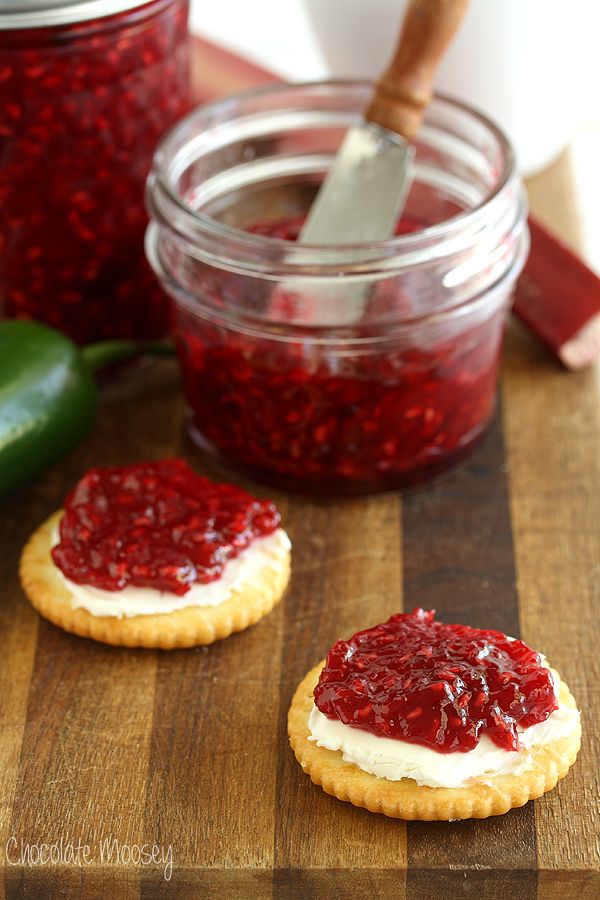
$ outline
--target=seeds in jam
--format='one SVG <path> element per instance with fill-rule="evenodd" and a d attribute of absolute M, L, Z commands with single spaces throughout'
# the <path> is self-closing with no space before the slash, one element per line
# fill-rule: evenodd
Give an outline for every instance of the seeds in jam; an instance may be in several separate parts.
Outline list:
<path fill-rule="evenodd" d="M 505 315 L 504 307 L 460 326 L 460 333 L 446 327 L 417 327 L 412 339 L 379 333 L 371 350 L 352 342 L 345 348 L 332 337 L 329 349 L 320 346 L 308 332 L 305 342 L 299 330 L 297 340 L 281 340 L 279 334 L 228 327 L 177 304 L 175 330 L 192 437 L 205 452 L 253 479 L 276 487 L 325 495 L 347 495 L 393 490 L 430 480 L 466 458 L 482 434 L 492 414 Z M 262 302 L 245 279 L 210 271 L 204 274 L 206 292 L 217 309 L 237 306 L 245 296 L 249 309 Z M 292 241 L 300 234 L 302 218 L 254 224 L 247 229 L 253 233 Z M 369 302 L 398 310 L 403 294 L 394 282 L 383 282 Z M 410 233 L 424 226 L 406 217 L 398 224 L 397 233 Z M 277 293 L 278 315 L 286 322 L 286 293 Z M 368 337 L 357 324 L 354 339 Z"/>
<path fill-rule="evenodd" d="M 411 613 L 394 615 L 387 622 L 356 634 L 347 641 L 338 641 L 330 651 L 315 691 L 315 704 L 325 716 L 384 737 L 391 737 L 422 745 L 443 753 L 472 750 L 484 733 L 504 750 L 518 750 L 517 725 L 525 728 L 546 720 L 557 705 L 551 672 L 541 664 L 540 655 L 519 640 L 512 640 L 500 632 L 435 622 L 435 612 L 416 609 Z"/>
<path fill-rule="evenodd" d="M 256 539 L 272 533 L 280 525 L 280 515 L 272 502 L 256 499 L 242 489 L 226 484 L 216 484 L 192 471 L 184 460 L 173 459 L 127 466 L 91 469 L 79 482 L 66 499 L 60 526 L 60 543 L 52 549 L 53 560 L 67 578 L 75 582 L 110 591 L 118 591 L 128 586 L 147 587 L 183 596 L 195 583 L 204 584 L 218 580 L 227 562 L 238 555 Z"/>
<path fill-rule="evenodd" d="M 169 329 L 170 306 L 145 260 L 143 246 L 147 218 L 144 207 L 144 185 L 156 143 L 163 132 L 190 109 L 188 15 L 187 0 L 141 0 L 134 8 L 101 18 L 39 28 L 0 29 L 0 318 L 34 318 L 56 327 L 80 343 L 118 337 L 159 337 Z M 71 3 L 46 2 L 38 6 L 68 7 Z M 125 5 L 95 3 L 96 8 Z"/>

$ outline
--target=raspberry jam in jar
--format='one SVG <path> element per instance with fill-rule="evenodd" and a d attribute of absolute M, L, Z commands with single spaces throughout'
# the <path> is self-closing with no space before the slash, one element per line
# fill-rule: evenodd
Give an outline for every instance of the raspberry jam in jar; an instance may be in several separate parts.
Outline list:
<path fill-rule="evenodd" d="M 315 705 L 325 716 L 383 737 L 390 737 L 425 746 L 440 752 L 467 752 L 475 748 L 481 736 L 486 735 L 498 746 L 509 751 L 518 751 L 518 727 L 525 728 L 545 721 L 558 706 L 551 671 L 543 665 L 540 655 L 521 641 L 512 639 L 500 632 L 437 622 L 434 611 L 415 609 L 411 614 L 395 614 L 387 622 L 358 633 L 347 641 L 338 641 L 329 652 L 315 691 Z"/>
<path fill-rule="evenodd" d="M 506 139 L 488 120 L 449 99 L 436 98 L 429 109 L 418 141 L 414 180 L 397 234 L 386 241 L 361 245 L 304 246 L 293 240 L 348 126 L 356 121 L 372 89 L 365 83 L 348 82 L 293 86 L 272 86 L 194 111 L 169 133 L 157 150 L 147 192 L 151 220 L 146 242 L 148 256 L 163 285 L 175 299 L 175 330 L 187 404 L 188 428 L 193 439 L 216 464 L 275 487 L 322 495 L 348 495 L 395 490 L 425 482 L 464 460 L 479 440 L 493 412 L 502 336 L 514 281 L 522 268 L 528 247 L 524 195 Z"/>
<path fill-rule="evenodd" d="M 3 149 L 0 170 L 0 317 L 36 318 L 62 330 L 80 343 L 111 337 L 155 337 L 164 334 L 169 324 L 169 301 L 156 283 L 143 255 L 143 236 L 147 222 L 142 195 L 154 148 L 161 134 L 190 108 L 187 16 L 189 0 L 22 0 L 18 3 L 0 0 L 0 141 Z"/>

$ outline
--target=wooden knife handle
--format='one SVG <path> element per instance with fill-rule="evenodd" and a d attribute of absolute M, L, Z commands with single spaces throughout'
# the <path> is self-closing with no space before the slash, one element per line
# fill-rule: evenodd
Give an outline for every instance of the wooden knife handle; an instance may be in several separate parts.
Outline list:
<path fill-rule="evenodd" d="M 442 56 L 464 16 L 469 0 L 409 0 L 408 6 L 395 54 L 390 64 L 378 81 L 374 95 L 365 112 L 365 118 L 399 134 L 411 140 L 418 131 L 424 109 L 431 100 L 434 77 Z"/>

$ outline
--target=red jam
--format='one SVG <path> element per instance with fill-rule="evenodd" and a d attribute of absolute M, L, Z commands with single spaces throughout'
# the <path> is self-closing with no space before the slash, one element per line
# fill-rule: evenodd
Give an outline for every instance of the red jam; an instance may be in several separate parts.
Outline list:
<path fill-rule="evenodd" d="M 557 705 L 550 671 L 542 666 L 539 654 L 519 640 L 511 640 L 501 632 L 435 622 L 435 612 L 416 609 L 411 614 L 395 614 L 387 622 L 356 634 L 347 641 L 338 641 L 330 651 L 315 691 L 315 704 L 324 715 L 380 736 L 397 738 L 445 753 L 471 751 L 484 733 L 504 750 L 518 750 L 517 726 L 527 727 L 545 721 Z"/>
<path fill-rule="evenodd" d="M 281 488 L 330 495 L 356 494 L 397 489 L 416 484 L 438 475 L 466 457 L 492 415 L 505 313 L 503 309 L 463 327 L 458 334 L 447 328 L 439 330 L 435 339 L 408 341 L 406 337 L 380 341 L 372 350 L 342 353 L 315 348 L 310 353 L 302 340 L 282 342 L 250 331 L 238 331 L 208 322 L 179 306 L 177 313 L 177 338 L 188 408 L 189 426 L 194 440 L 212 457 L 254 479 Z M 302 219 L 253 226 L 252 231 L 281 238 L 296 239 Z M 413 231 L 422 226 L 407 220 L 400 223 L 399 232 Z M 236 288 L 224 280 L 219 289 L 224 296 Z"/>
<path fill-rule="evenodd" d="M 60 543 L 52 549 L 53 560 L 67 578 L 75 582 L 110 591 L 118 591 L 128 586 L 147 587 L 183 596 L 195 583 L 204 584 L 218 580 L 226 563 L 237 556 L 256 539 L 270 534 L 278 528 L 281 516 L 271 502 L 254 498 L 242 489 L 226 484 L 216 484 L 192 471 L 183 459 L 172 459 L 127 466 L 91 469 L 79 482 L 66 499 L 60 526 Z"/>
<path fill-rule="evenodd" d="M 169 304 L 144 259 L 143 238 L 147 219 L 144 209 L 144 185 L 154 148 L 161 134 L 190 108 L 188 59 L 187 0 L 155 0 L 118 15 L 68 25 L 0 32 L 0 142 L 3 151 L 0 172 L 0 317 L 36 318 L 58 328 L 80 343 L 111 337 L 151 337 L 163 335 L 169 326 Z"/>

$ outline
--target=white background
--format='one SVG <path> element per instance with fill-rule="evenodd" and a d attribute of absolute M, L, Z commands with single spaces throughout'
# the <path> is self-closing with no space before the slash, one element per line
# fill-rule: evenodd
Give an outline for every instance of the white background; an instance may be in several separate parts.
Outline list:
<path fill-rule="evenodd" d="M 526 175 L 547 166 L 566 144 L 570 142 L 579 210 L 583 226 L 585 256 L 600 272 L 600 0 L 471 0 L 468 16 L 442 68 L 438 81 L 446 90 L 476 104 L 501 122 L 514 141 Z M 194 31 L 262 65 L 289 80 L 312 80 L 334 75 L 351 76 L 375 75 L 387 62 L 406 0 L 211 0 L 192 0 L 191 26 Z"/>

